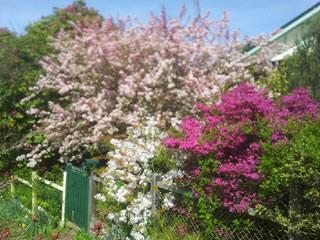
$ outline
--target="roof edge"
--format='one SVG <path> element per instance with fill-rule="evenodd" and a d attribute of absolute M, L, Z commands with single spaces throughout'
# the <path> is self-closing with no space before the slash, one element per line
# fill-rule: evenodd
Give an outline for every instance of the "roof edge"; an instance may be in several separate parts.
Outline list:
<path fill-rule="evenodd" d="M 315 4 L 300 14 L 292 19 L 288 22 L 279 28 L 281 29 L 285 28 L 300 18 L 309 12 L 316 8 L 320 6 L 320 0 L 319 2 Z"/>

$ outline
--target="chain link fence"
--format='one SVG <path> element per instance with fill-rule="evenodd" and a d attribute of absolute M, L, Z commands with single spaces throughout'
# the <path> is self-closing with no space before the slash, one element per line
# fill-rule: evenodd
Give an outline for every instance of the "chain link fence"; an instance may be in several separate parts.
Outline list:
<path fill-rule="evenodd" d="M 213 221 L 219 219 L 217 226 L 210 229 L 202 223 L 198 221 L 191 216 L 182 211 L 177 211 L 165 209 L 160 206 L 165 200 L 170 192 L 178 202 L 182 200 L 187 202 L 196 200 L 184 193 L 184 191 L 171 186 L 167 186 L 160 183 L 154 179 L 150 184 L 150 188 L 153 204 L 153 212 L 154 216 L 150 228 L 150 240 L 174 240 L 178 239 L 183 240 L 288 240 L 288 229 L 280 224 L 268 219 L 257 216 L 245 215 L 229 214 L 217 216 Z M 95 222 L 102 222 L 106 223 L 106 232 L 110 231 L 111 222 L 107 221 L 107 216 L 113 206 L 111 202 L 96 201 L 95 214 Z M 300 240 L 320 240 L 320 235 L 316 233 L 301 232 Z M 103 184 L 99 181 L 96 187 L 98 192 L 103 192 Z"/>
<path fill-rule="evenodd" d="M 172 236 L 176 237 L 171 239 L 188 239 L 221 240 L 289 240 L 287 228 L 273 221 L 257 216 L 251 216 L 248 214 L 244 216 L 241 216 L 241 222 L 245 222 L 245 224 L 239 224 L 240 220 L 239 216 L 233 215 L 224 217 L 223 216 L 216 216 L 220 219 L 219 224 L 208 232 L 208 228 L 202 223 L 197 222 L 197 220 L 182 212 L 158 209 L 159 219 L 158 230 L 164 233 L 170 229 Z M 172 190 L 167 187 L 161 187 L 161 184 L 158 189 L 158 203 L 162 202 L 166 196 L 166 193 L 170 192 L 178 198 L 186 198 L 180 191 Z M 320 240 L 320 234 L 301 231 L 300 234 L 300 240 Z M 233 224 L 235 219 L 238 224 Z M 187 201 L 193 201 L 188 197 Z"/>

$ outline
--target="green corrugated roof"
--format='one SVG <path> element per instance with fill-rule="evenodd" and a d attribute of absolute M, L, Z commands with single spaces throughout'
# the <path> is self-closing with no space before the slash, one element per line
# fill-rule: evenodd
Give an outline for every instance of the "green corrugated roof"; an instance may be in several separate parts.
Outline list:
<path fill-rule="evenodd" d="M 320 6 L 320 2 L 317 3 L 300 14 L 288 22 L 279 28 L 283 29 L 287 27 L 289 25 L 305 15 L 315 9 Z"/>
<path fill-rule="evenodd" d="M 282 30 L 281 31 L 273 36 L 269 39 L 269 42 L 272 42 L 284 35 L 293 29 L 297 26 L 309 19 L 316 14 L 318 14 L 320 11 L 320 2 L 319 2 L 314 5 L 285 24 L 280 28 Z M 256 53 L 257 52 L 261 49 L 260 46 L 258 46 L 250 50 L 245 54 L 248 56 L 249 56 Z"/>

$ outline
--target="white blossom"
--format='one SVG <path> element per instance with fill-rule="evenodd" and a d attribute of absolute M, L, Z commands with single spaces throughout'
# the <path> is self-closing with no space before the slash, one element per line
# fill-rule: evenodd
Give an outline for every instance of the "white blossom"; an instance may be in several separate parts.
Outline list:
<path fill-rule="evenodd" d="M 132 127 L 128 129 L 128 138 L 124 139 L 112 139 L 111 141 L 115 150 L 109 153 L 110 158 L 106 170 L 103 174 L 106 192 L 111 198 L 120 203 L 124 203 L 126 207 L 119 212 L 110 213 L 107 218 L 116 223 L 126 223 L 132 225 L 131 239 L 137 240 L 142 239 L 148 239 L 146 234 L 147 228 L 151 215 L 151 208 L 152 204 L 150 190 L 145 189 L 151 181 L 152 173 L 150 160 L 155 156 L 161 143 L 160 141 L 165 135 L 156 126 L 157 122 L 155 118 L 149 118 L 145 125 L 141 124 L 134 128 Z M 183 172 L 171 170 L 167 173 L 159 176 L 166 184 L 173 184 L 174 179 L 182 176 Z M 163 207 L 167 209 L 173 207 L 173 196 L 170 194 L 165 194 L 163 203 Z"/>

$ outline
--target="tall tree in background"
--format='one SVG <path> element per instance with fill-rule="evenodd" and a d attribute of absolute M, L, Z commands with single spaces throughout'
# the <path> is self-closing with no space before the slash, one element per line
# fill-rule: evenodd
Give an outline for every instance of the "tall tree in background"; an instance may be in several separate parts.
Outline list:
<path fill-rule="evenodd" d="M 79 25 L 98 24 L 102 23 L 102 17 L 94 10 L 87 7 L 84 2 L 80 0 L 65 8 L 61 9 L 55 9 L 52 15 L 43 18 L 27 27 L 24 35 L 19 36 L 3 28 L 0 29 L 0 126 L 0 171 L 4 171 L 8 168 L 18 152 L 19 141 L 28 133 L 34 123 L 34 118 L 25 114 L 25 110 L 32 105 L 37 106 L 45 104 L 52 94 L 46 93 L 27 105 L 20 103 L 20 100 L 28 95 L 29 88 L 37 81 L 43 72 L 42 68 L 39 62 L 44 56 L 56 53 L 50 44 L 52 38 L 57 35 L 60 31 L 71 32 L 76 37 L 77 33 L 72 26 L 72 21 Z"/>
<path fill-rule="evenodd" d="M 295 54 L 285 60 L 284 64 L 281 66 L 280 71 L 284 77 L 288 80 L 290 90 L 299 87 L 305 87 L 310 88 L 312 93 L 315 98 L 320 99 L 320 20 L 318 17 L 312 24 L 308 33 L 304 37 L 303 43 L 299 46 Z"/>

